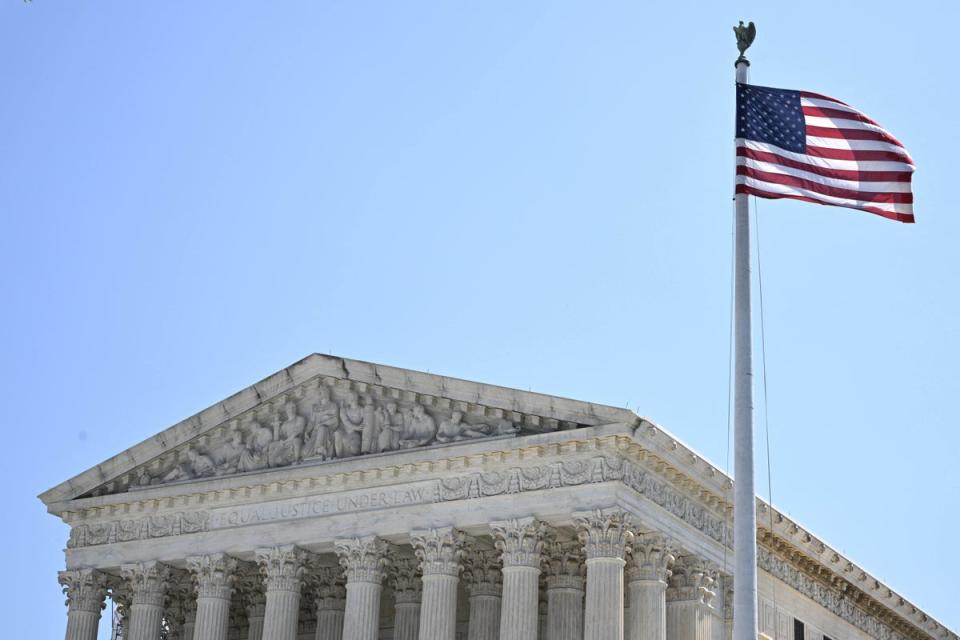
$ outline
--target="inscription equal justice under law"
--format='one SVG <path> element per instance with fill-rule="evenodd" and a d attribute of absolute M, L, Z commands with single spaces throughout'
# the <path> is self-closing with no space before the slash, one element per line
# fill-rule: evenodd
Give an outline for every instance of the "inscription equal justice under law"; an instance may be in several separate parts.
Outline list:
<path fill-rule="evenodd" d="M 228 508 L 212 512 L 209 529 L 217 529 L 284 520 L 290 520 L 427 503 L 432 502 L 435 491 L 432 482 L 398 489 L 392 488 L 378 489 L 326 497 L 306 499 L 301 501 L 243 507 Z"/>

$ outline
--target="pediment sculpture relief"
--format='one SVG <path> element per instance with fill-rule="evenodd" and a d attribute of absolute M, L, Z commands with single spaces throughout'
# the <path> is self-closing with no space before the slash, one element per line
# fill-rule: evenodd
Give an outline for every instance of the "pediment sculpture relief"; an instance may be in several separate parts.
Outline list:
<path fill-rule="evenodd" d="M 131 474 L 97 490 L 95 495 L 161 484 L 291 466 L 307 461 L 325 461 L 519 433 L 522 421 L 529 416 L 387 388 L 356 384 L 334 379 L 321 379 L 290 392 L 237 418 L 161 458 L 138 468 Z M 538 423 L 537 433 L 558 428 L 556 419 Z M 572 423 L 561 425 L 567 428 L 578 426 Z"/>

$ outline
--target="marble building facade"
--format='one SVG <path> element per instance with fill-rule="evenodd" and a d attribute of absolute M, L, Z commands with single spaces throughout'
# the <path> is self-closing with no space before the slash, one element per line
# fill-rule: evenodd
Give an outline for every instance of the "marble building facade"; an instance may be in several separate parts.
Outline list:
<path fill-rule="evenodd" d="M 627 410 L 322 355 L 312 355 L 40 495 L 48 510 L 70 526 L 65 568 L 58 577 L 66 596 L 66 639 L 94 640 L 105 605 L 115 607 L 125 640 L 728 640 L 732 626 L 732 480 L 654 423 Z M 778 640 L 960 640 L 954 633 L 794 522 L 759 500 L 760 633 Z"/>

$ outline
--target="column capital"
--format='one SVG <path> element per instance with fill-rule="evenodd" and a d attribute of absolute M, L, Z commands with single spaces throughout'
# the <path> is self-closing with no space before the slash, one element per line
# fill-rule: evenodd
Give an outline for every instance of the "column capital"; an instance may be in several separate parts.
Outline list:
<path fill-rule="evenodd" d="M 65 603 L 69 611 L 84 611 L 98 614 L 105 606 L 105 600 L 108 588 L 107 576 L 99 571 L 89 568 L 58 571 L 58 581 L 66 598 Z"/>
<path fill-rule="evenodd" d="M 463 574 L 469 596 L 489 595 L 500 597 L 502 592 L 502 576 L 500 555 L 496 550 L 479 549 L 474 546 L 468 549 L 463 558 L 464 569 Z"/>
<path fill-rule="evenodd" d="M 240 601 L 247 614 L 248 620 L 252 618 L 263 618 L 265 613 L 265 596 L 263 580 L 259 572 L 258 566 L 251 571 L 246 571 L 238 576 L 235 584 L 236 588 L 240 595 Z"/>
<path fill-rule="evenodd" d="M 174 575 L 170 567 L 162 563 L 153 561 L 121 565 L 121 574 L 126 581 L 131 595 L 131 605 L 137 605 L 143 604 L 162 607 L 164 603 L 166 590 Z"/>
<path fill-rule="evenodd" d="M 495 548 L 501 552 L 502 563 L 504 568 L 523 566 L 535 568 L 539 570 L 541 561 L 541 553 L 544 543 L 543 539 L 545 528 L 543 523 L 532 517 L 513 519 L 504 521 L 492 522 L 489 525 L 493 532 Z"/>
<path fill-rule="evenodd" d="M 390 566 L 389 575 L 390 584 L 393 589 L 396 603 L 420 603 L 422 598 L 421 562 L 417 557 L 399 556 L 393 559 Z"/>
<path fill-rule="evenodd" d="M 423 576 L 438 575 L 458 576 L 461 568 L 461 559 L 467 539 L 466 534 L 452 527 L 426 529 L 424 530 L 412 531 L 410 535 L 415 555 L 420 561 L 420 568 Z"/>
<path fill-rule="evenodd" d="M 546 545 L 544 550 L 545 560 L 544 564 L 546 575 L 546 589 L 552 589 L 561 588 L 584 589 L 584 555 L 582 547 L 577 540 L 550 540 Z"/>
<path fill-rule="evenodd" d="M 386 572 L 386 568 L 389 563 L 387 556 L 390 545 L 374 535 L 361 538 L 335 540 L 335 549 L 345 573 L 347 583 L 362 582 L 381 584 Z"/>
<path fill-rule="evenodd" d="M 628 581 L 658 581 L 666 583 L 671 573 L 670 568 L 675 560 L 675 554 L 670 543 L 664 536 L 654 533 L 643 533 L 635 536 L 631 549 L 631 561 L 627 571 Z"/>
<path fill-rule="evenodd" d="M 345 580 L 341 566 L 315 566 L 309 575 L 308 582 L 313 600 L 317 610 L 344 610 L 346 591 L 344 584 Z"/>
<path fill-rule="evenodd" d="M 716 568 L 711 563 L 695 556 L 688 555 L 676 557 L 669 580 L 666 596 L 668 601 L 693 601 L 710 606 L 715 594 L 713 589 L 717 578 Z"/>
<path fill-rule="evenodd" d="M 579 540 L 583 544 L 587 560 L 599 558 L 616 558 L 622 560 L 625 556 L 627 548 L 633 537 L 633 533 L 630 529 L 631 519 L 630 515 L 621 509 L 611 508 L 573 514 L 573 519 L 578 530 Z"/>
<path fill-rule="evenodd" d="M 255 557 L 267 591 L 289 591 L 299 593 L 306 568 L 307 555 L 305 551 L 294 545 L 287 545 L 269 548 L 255 549 Z"/>
<path fill-rule="evenodd" d="M 186 557 L 186 564 L 196 584 L 198 597 L 203 598 L 209 597 L 229 600 L 233 591 L 238 565 L 238 561 L 234 558 L 222 553 Z"/>

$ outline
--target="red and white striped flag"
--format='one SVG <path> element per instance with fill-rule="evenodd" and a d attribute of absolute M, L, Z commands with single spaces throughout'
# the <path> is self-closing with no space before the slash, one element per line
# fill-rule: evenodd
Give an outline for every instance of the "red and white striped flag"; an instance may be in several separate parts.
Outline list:
<path fill-rule="evenodd" d="M 845 103 L 816 93 L 780 89 L 737 83 L 737 163 L 736 192 L 767 198 L 790 198 L 866 211 L 906 223 L 914 222 L 911 182 L 915 164 L 902 144 L 870 118 Z"/>

